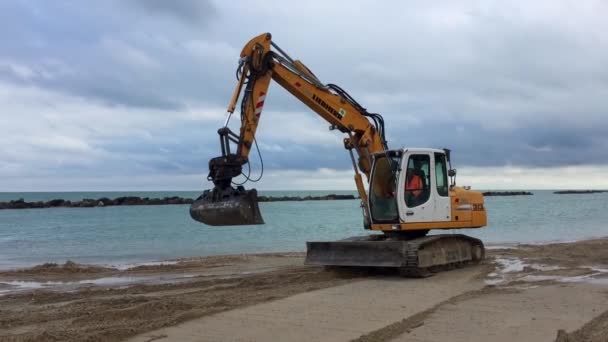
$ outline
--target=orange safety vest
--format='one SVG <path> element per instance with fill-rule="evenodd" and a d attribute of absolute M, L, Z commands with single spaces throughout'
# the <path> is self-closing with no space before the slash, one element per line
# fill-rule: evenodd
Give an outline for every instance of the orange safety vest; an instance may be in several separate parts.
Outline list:
<path fill-rule="evenodd" d="M 411 191 L 414 197 L 418 197 L 421 195 L 423 187 L 423 183 L 422 179 L 419 175 L 413 174 L 409 179 L 406 185 L 406 189 L 407 191 Z"/>

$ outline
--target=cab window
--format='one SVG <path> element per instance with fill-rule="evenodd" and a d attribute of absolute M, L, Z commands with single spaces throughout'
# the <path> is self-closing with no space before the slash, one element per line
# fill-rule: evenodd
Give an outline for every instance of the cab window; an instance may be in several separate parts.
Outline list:
<path fill-rule="evenodd" d="M 447 167 L 446 158 L 445 154 L 439 153 L 435 153 L 435 165 L 436 183 L 437 191 L 439 196 L 447 197 L 449 194 L 449 189 L 447 177 Z"/>
<path fill-rule="evenodd" d="M 372 218 L 376 222 L 398 222 L 399 216 L 395 194 L 396 194 L 396 182 L 399 178 L 399 173 L 401 157 L 397 155 L 377 156 L 374 166 L 370 183 L 369 195 L 369 199 Z"/>
<path fill-rule="evenodd" d="M 422 154 L 414 154 L 409 157 L 406 176 L 405 189 L 405 200 L 407 207 L 412 208 L 423 204 L 427 202 L 430 196 L 429 186 L 430 182 L 430 156 Z"/>

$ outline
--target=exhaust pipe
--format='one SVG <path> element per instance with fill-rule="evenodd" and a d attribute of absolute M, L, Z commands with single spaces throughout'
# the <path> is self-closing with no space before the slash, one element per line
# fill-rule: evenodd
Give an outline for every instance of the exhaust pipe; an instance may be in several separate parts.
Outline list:
<path fill-rule="evenodd" d="M 190 208 L 190 214 L 193 219 L 199 222 L 212 226 L 250 225 L 265 224 L 259 209 L 257 192 L 256 189 L 246 190 L 241 186 L 236 188 L 229 187 L 222 189 L 216 186 L 213 190 L 207 190 L 193 202 Z"/>

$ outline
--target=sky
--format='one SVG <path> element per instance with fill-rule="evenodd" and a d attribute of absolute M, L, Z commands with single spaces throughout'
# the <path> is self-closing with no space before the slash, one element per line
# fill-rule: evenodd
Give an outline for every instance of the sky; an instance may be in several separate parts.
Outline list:
<path fill-rule="evenodd" d="M 220 154 L 217 130 L 225 121 L 226 109 L 236 83 L 235 72 L 240 51 L 248 40 L 264 32 L 272 32 L 274 42 L 293 57 L 301 60 L 325 83 L 339 84 L 367 109 L 384 115 L 389 147 L 450 147 L 459 184 L 479 189 L 527 189 L 608 188 L 608 23 L 605 19 L 608 3 L 604 1 L 305 1 L 114 0 L 100 1 L 46 1 L 0 0 L 0 136 L 0 191 L 155 190 L 195 190 L 210 187 L 206 179 L 208 159 Z M 265 190 L 292 189 L 354 189 L 352 166 L 339 132 L 328 130 L 328 124 L 279 86 L 272 83 L 267 96 L 257 136 L 265 166 L 262 181 L 247 186 Z M 255 150 L 251 155 L 253 176 L 259 175 L 260 165 Z"/>

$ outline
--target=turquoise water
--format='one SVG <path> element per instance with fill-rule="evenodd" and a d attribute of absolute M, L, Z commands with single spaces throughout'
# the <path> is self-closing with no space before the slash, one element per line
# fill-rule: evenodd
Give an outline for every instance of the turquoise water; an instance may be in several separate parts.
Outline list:
<path fill-rule="evenodd" d="M 301 251 L 305 249 L 305 240 L 333 240 L 367 233 L 362 228 L 359 200 L 340 201 L 277 202 L 260 204 L 266 225 L 214 228 L 194 222 L 189 216 L 187 205 L 109 207 L 101 208 L 56 208 L 46 209 L 0 210 L 0 269 L 28 266 L 48 262 L 64 262 L 68 260 L 84 263 L 111 264 L 128 264 L 194 256 L 281 251 Z M 555 195 L 550 191 L 534 191 L 534 196 L 498 197 L 486 197 L 489 225 L 484 229 L 453 231 L 481 238 L 488 244 L 497 244 L 521 242 L 536 243 L 551 241 L 568 241 L 608 235 L 608 193 L 576 195 Z M 130 195 L 153 197 L 175 196 L 196 197 L 199 192 L 79 192 L 65 193 L 0 193 L 0 202 L 24 197 L 26 201 L 45 200 L 60 198 L 74 200 L 85 198 L 114 197 Z M 281 196 L 285 195 L 300 196 L 334 193 L 348 194 L 352 191 L 283 191 L 279 192 L 261 192 L 262 195 Z"/>

